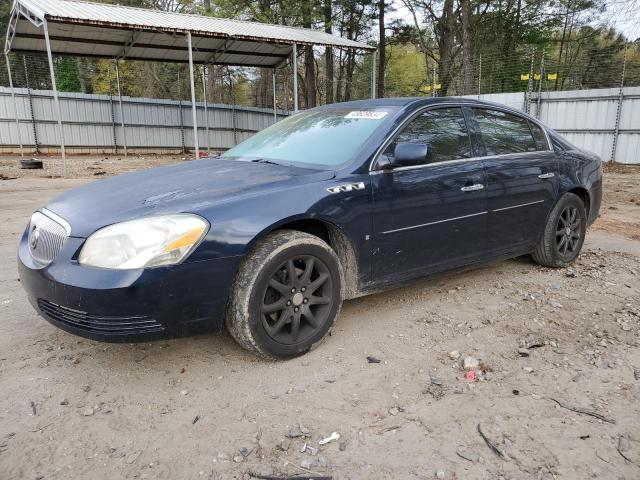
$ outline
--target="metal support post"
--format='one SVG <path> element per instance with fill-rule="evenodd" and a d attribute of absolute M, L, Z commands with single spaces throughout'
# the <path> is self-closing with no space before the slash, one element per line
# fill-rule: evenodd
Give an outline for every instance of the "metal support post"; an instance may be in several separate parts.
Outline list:
<path fill-rule="evenodd" d="M 18 114 L 18 109 L 13 84 L 9 58 L 8 54 L 5 54 L 5 58 L 11 94 L 14 110 L 14 114 L 17 131 L 17 138 L 19 143 L 21 156 L 24 157 L 24 149 L 22 141 L 19 121 Z"/>
<path fill-rule="evenodd" d="M 525 111 L 526 113 L 530 113 L 531 102 L 531 98 L 533 89 L 534 65 L 535 57 L 535 48 L 532 48 L 531 53 L 530 70 L 528 83 L 527 88 Z"/>
<path fill-rule="evenodd" d="M 544 48 L 541 55 L 540 72 L 540 78 L 539 83 L 537 103 L 536 118 L 540 120 L 541 114 L 541 99 L 542 87 L 544 80 L 544 66 L 545 52 Z"/>
<path fill-rule="evenodd" d="M 29 75 L 26 62 L 26 57 L 22 54 L 23 65 L 26 84 L 27 90 L 27 96 L 30 118 L 31 125 L 34 141 L 34 148 L 36 153 L 39 153 L 40 151 L 38 136 L 37 127 L 33 105 L 33 99 L 31 94 L 30 81 Z"/>
<path fill-rule="evenodd" d="M 481 94 L 481 90 L 482 70 L 482 54 L 480 54 L 479 57 L 479 65 L 478 84 L 478 99 L 480 99 Z"/>
<path fill-rule="evenodd" d="M 272 73 L 272 79 L 273 101 L 273 109 L 274 121 L 278 122 L 277 121 L 277 112 L 276 91 L 276 70 L 277 69 L 273 68 Z"/>
<path fill-rule="evenodd" d="M 292 62 L 293 70 L 293 94 L 294 108 L 294 112 L 298 112 L 299 107 L 298 100 L 298 89 L 297 66 L 297 45 L 293 43 L 293 49 L 292 54 L 293 58 Z"/>
<path fill-rule="evenodd" d="M 623 62 L 619 91 L 616 115 L 614 134 L 612 145 L 611 160 L 612 163 L 615 163 L 615 159 L 620 128 L 621 113 L 624 96 L 624 83 L 626 70 L 627 52 L 627 46 L 625 43 Z"/>
<path fill-rule="evenodd" d="M 60 144 L 63 167 L 63 176 L 66 176 L 67 172 L 66 165 L 66 157 L 64 135 L 62 120 L 62 116 L 58 92 L 56 82 L 51 47 L 47 21 L 46 18 L 43 22 L 43 26 L 48 59 L 50 73 L 53 92 L 54 92 L 54 101 L 56 106 L 60 139 Z"/>
<path fill-rule="evenodd" d="M 376 70 L 377 52 L 373 51 L 371 55 L 372 66 L 371 81 L 371 98 L 374 99 L 376 98 Z"/>
<path fill-rule="evenodd" d="M 206 65 L 203 69 L 202 74 L 203 93 L 204 103 L 205 127 L 206 137 L 205 135 L 207 152 L 210 154 L 209 126 L 208 105 L 207 91 L 206 84 Z"/>
<path fill-rule="evenodd" d="M 193 62 L 192 39 L 191 32 L 187 32 L 189 63 L 190 80 L 191 98 L 192 106 L 193 128 L 194 141 L 195 155 L 197 160 L 199 157 L 199 145 L 198 136 L 197 115 L 197 111 L 195 91 L 195 86 L 194 67 Z"/>
<path fill-rule="evenodd" d="M 128 154 L 126 136 L 126 132 L 124 114 L 121 90 L 118 59 L 115 59 L 115 65 L 117 86 L 119 103 L 119 108 L 121 124 L 122 132 L 122 139 L 124 150 L 124 154 L 126 158 Z"/>

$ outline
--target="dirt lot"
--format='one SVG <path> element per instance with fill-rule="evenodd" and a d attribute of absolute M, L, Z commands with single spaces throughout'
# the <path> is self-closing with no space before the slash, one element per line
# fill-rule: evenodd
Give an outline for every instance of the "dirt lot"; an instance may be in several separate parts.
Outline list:
<path fill-rule="evenodd" d="M 16 243 L 32 210 L 57 193 L 85 182 L 87 178 L 49 179 L 59 164 L 40 172 L 23 172 L 6 160 L 0 162 L 2 175 L 27 177 L 0 182 L 0 479 L 247 478 L 252 474 L 275 475 L 313 472 L 338 479 L 624 479 L 640 479 L 640 169 L 617 169 L 606 174 L 606 196 L 602 217 L 589 232 L 583 255 L 573 268 L 558 271 L 535 266 L 527 257 L 497 264 L 464 274 L 417 283 L 409 287 L 347 302 L 331 336 L 318 348 L 303 358 L 278 363 L 260 360 L 244 352 L 225 334 L 138 345 L 110 345 L 84 340 L 62 332 L 38 317 L 26 300 L 16 276 Z M 90 176 L 180 160 L 167 158 L 117 160 L 72 159 L 74 176 Z M 464 379 L 463 358 L 470 356 L 480 361 L 478 381 Z M 338 431 L 340 439 L 319 447 L 318 440 Z M 599 418 L 564 407 L 579 407 Z M 367 356 L 377 357 L 381 363 L 368 363 Z"/>

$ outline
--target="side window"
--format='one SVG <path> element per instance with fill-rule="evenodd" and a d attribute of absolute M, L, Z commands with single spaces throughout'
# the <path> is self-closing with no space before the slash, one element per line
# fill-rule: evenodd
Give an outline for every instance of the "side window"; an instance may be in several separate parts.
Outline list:
<path fill-rule="evenodd" d="M 529 126 L 534 138 L 536 145 L 536 149 L 539 151 L 548 151 L 549 149 L 548 143 L 544 132 L 541 127 L 534 123 L 529 120 Z"/>
<path fill-rule="evenodd" d="M 538 149 L 527 120 L 523 118 L 497 110 L 479 109 L 474 109 L 474 116 L 479 128 L 486 151 L 486 155 L 497 155 L 538 151 Z"/>
<path fill-rule="evenodd" d="M 460 108 L 442 108 L 428 111 L 420 115 L 411 121 L 385 150 L 383 155 L 393 157 L 395 146 L 399 143 L 423 143 L 431 145 L 431 154 L 426 163 L 432 163 L 467 158 L 471 157 L 471 146 L 464 116 Z"/>

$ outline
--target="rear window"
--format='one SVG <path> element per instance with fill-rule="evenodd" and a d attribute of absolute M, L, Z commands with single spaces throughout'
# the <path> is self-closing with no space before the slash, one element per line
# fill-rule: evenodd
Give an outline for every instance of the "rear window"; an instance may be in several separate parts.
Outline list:
<path fill-rule="evenodd" d="M 521 117 L 497 110 L 481 109 L 474 109 L 474 116 L 479 128 L 485 148 L 485 155 L 490 156 L 518 153 L 533 152 L 539 150 L 527 120 Z"/>

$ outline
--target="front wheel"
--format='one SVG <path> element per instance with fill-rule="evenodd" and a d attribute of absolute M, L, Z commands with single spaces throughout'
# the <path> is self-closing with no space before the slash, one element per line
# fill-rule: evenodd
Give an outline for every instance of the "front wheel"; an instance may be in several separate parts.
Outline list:
<path fill-rule="evenodd" d="M 532 254 L 532 258 L 540 265 L 557 268 L 567 266 L 577 258 L 581 250 L 585 238 L 587 218 L 584 203 L 580 197 L 571 193 L 565 193 L 557 203 L 550 214 L 542 237 Z"/>
<path fill-rule="evenodd" d="M 342 275 L 338 258 L 329 245 L 318 237 L 297 231 L 284 230 L 274 232 L 258 243 L 242 263 L 232 288 L 227 317 L 227 328 L 236 341 L 246 349 L 263 356 L 277 358 L 291 358 L 305 353 L 326 336 L 339 312 L 342 302 L 341 295 Z"/>

